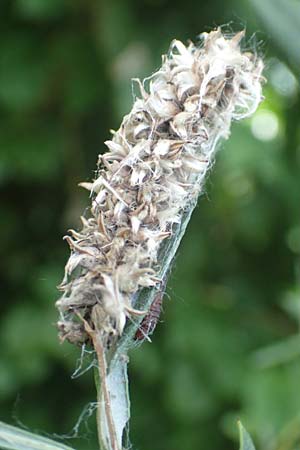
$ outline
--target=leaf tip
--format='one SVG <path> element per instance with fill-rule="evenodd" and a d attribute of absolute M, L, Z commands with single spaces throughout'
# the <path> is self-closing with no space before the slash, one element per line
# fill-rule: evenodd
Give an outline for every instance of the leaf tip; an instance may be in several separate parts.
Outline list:
<path fill-rule="evenodd" d="M 239 450 L 255 450 L 255 447 L 253 443 L 252 439 L 249 434 L 246 430 L 242 424 L 243 423 L 239 420 L 238 419 L 237 423 L 239 431 L 239 435 L 240 445 Z"/>

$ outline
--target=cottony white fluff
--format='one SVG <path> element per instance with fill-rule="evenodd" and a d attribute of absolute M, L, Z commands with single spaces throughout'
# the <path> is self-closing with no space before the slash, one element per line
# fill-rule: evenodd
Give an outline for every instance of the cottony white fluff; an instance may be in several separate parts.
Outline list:
<path fill-rule="evenodd" d="M 135 292 L 144 287 L 150 287 L 160 282 L 157 276 L 159 268 L 158 254 L 161 243 L 172 235 L 173 224 L 181 222 L 182 212 L 201 191 L 206 172 L 212 164 L 216 145 L 220 138 L 228 138 L 232 119 L 240 119 L 248 116 L 254 112 L 262 98 L 261 89 L 263 62 L 254 54 L 242 52 L 239 44 L 244 32 L 227 39 L 219 29 L 202 35 L 203 43 L 200 48 L 191 43 L 187 46 L 177 40 L 173 41 L 167 55 L 163 57 L 162 67 L 144 82 L 137 81 L 141 97 L 136 99 L 130 113 L 125 116 L 119 129 L 106 144 L 108 152 L 99 157 L 99 169 L 94 183 L 82 183 L 82 186 L 90 190 L 93 199 L 90 218 L 82 218 L 83 227 L 80 232 L 74 231 L 66 238 L 71 248 L 71 255 L 65 269 L 65 277 L 60 287 L 64 294 L 57 303 L 60 314 L 59 328 L 61 338 L 76 343 L 83 343 L 87 337 L 77 319 L 78 313 L 101 333 L 106 343 L 111 336 L 121 334 L 128 316 L 139 312 L 134 310 L 132 302 Z"/>

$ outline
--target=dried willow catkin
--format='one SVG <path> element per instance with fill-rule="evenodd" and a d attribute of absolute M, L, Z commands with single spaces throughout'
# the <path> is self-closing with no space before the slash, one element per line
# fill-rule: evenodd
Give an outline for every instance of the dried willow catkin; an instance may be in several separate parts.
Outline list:
<path fill-rule="evenodd" d="M 172 236 L 173 224 L 180 222 L 183 211 L 201 192 L 205 175 L 212 164 L 217 142 L 221 138 L 228 138 L 232 119 L 241 119 L 253 113 L 261 100 L 261 75 L 263 64 L 256 54 L 241 51 L 240 42 L 243 32 L 227 38 L 219 29 L 202 35 L 202 43 L 199 47 L 191 43 L 187 46 L 177 40 L 173 41 L 167 55 L 163 57 L 162 67 L 144 82 L 137 80 L 141 97 L 136 99 L 130 113 L 125 116 L 119 130 L 113 133 L 113 138 L 105 143 L 109 151 L 99 157 L 99 167 L 94 183 L 82 183 L 83 187 L 89 189 L 93 199 L 89 218 L 82 218 L 83 226 L 81 232 L 73 231 L 66 237 L 72 252 L 65 269 L 65 276 L 60 288 L 64 293 L 56 304 L 60 314 L 58 326 L 61 339 L 76 343 L 83 343 L 87 338 L 79 315 L 101 334 L 105 345 L 112 336 L 121 336 L 128 316 L 136 313 L 132 300 L 139 289 L 157 285 L 160 281 L 157 275 L 159 269 L 158 252 L 162 242 Z"/>

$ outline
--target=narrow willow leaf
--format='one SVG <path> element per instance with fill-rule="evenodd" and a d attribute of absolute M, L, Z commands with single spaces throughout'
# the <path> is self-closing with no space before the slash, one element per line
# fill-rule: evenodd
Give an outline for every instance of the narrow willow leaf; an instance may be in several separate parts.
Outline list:
<path fill-rule="evenodd" d="M 300 40 L 300 3 L 292 0 L 250 0 L 250 2 L 253 6 L 262 22 L 266 30 L 271 36 L 274 43 L 281 52 L 286 61 L 294 71 L 300 74 L 300 48 L 299 44 Z"/>
<path fill-rule="evenodd" d="M 59 443 L 47 438 L 37 435 L 16 427 L 0 422 L 0 449 L 11 450 L 73 450 L 72 448 Z"/>
<path fill-rule="evenodd" d="M 240 442 L 240 446 L 239 450 L 255 450 L 255 448 L 252 440 L 249 434 L 245 429 L 240 421 L 238 422 L 239 432 Z"/>

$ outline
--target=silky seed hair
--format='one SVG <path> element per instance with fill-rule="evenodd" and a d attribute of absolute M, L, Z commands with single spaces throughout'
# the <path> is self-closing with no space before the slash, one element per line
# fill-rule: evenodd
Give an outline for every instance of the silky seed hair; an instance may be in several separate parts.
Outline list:
<path fill-rule="evenodd" d="M 90 193 L 92 201 L 88 217 L 81 217 L 82 231 L 71 230 L 66 239 L 72 251 L 65 268 L 65 276 L 59 288 L 63 294 L 56 304 L 60 315 L 58 326 L 60 338 L 75 344 L 81 344 L 88 340 L 81 319 L 85 319 L 101 336 L 105 344 L 114 336 L 120 336 L 128 319 L 141 312 L 134 308 L 133 300 L 140 288 L 160 286 L 158 253 L 163 241 L 171 237 L 175 224 L 180 223 L 183 212 L 202 191 L 205 176 L 213 162 L 217 144 L 221 138 L 225 139 L 229 136 L 231 120 L 246 118 L 255 111 L 262 98 L 261 90 L 263 62 L 255 53 L 241 51 L 240 42 L 244 35 L 243 31 L 228 37 L 219 29 L 201 35 L 201 44 L 196 46 L 192 41 L 187 46 L 177 40 L 172 41 L 168 54 L 163 56 L 161 69 L 143 81 L 135 80 L 140 92 L 129 114 L 125 116 L 118 131 L 112 133 L 112 139 L 104 142 L 109 151 L 99 156 L 98 169 L 93 183 L 81 183 Z"/>

